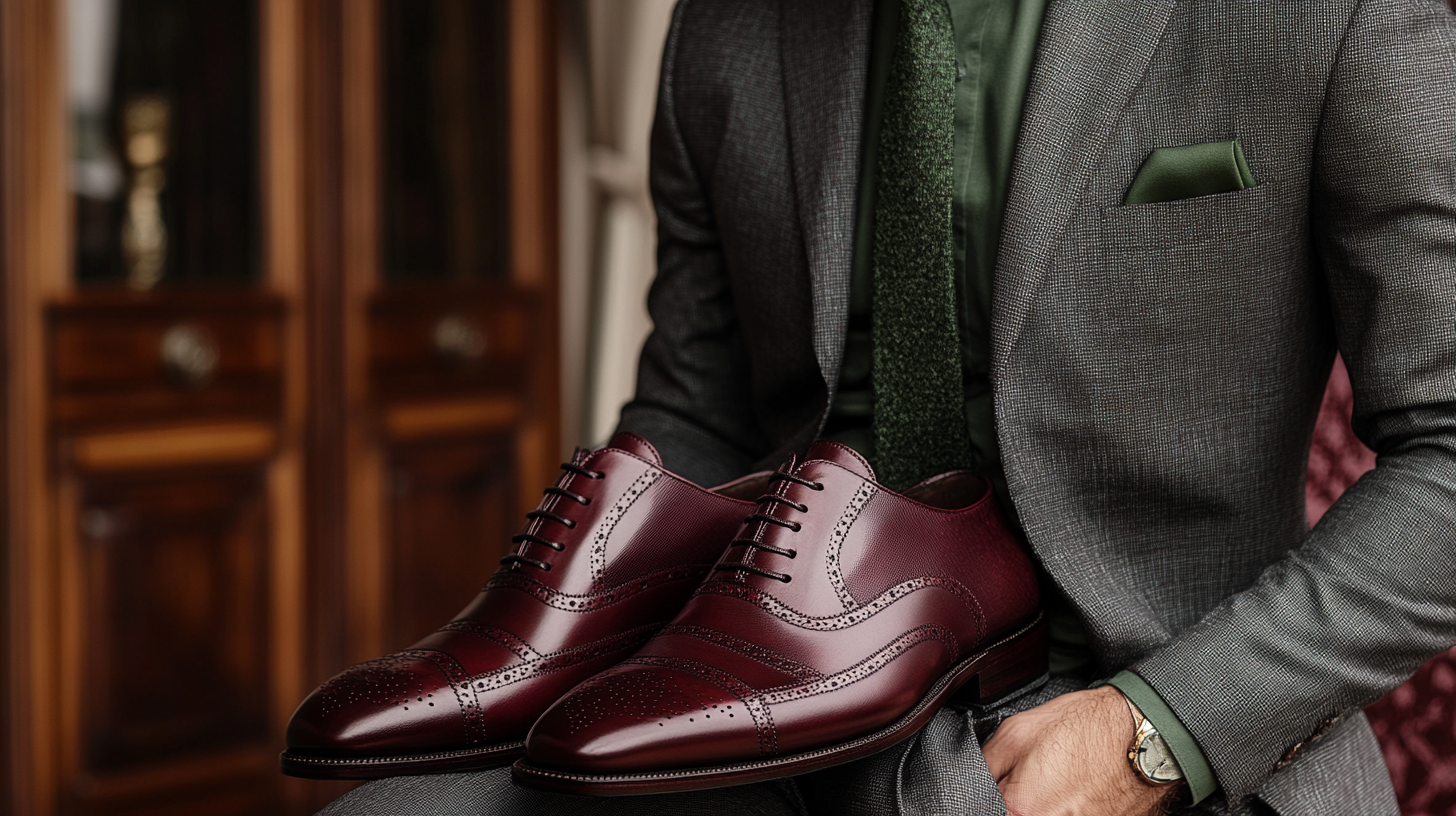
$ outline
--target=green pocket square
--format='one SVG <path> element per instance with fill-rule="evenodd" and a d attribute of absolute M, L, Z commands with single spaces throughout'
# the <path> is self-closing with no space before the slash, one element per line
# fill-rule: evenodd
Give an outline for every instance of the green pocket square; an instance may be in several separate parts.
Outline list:
<path fill-rule="evenodd" d="M 1155 149 L 1146 160 L 1125 197 L 1124 206 L 1172 201 L 1245 189 L 1258 184 L 1247 166 L 1239 140 Z"/>

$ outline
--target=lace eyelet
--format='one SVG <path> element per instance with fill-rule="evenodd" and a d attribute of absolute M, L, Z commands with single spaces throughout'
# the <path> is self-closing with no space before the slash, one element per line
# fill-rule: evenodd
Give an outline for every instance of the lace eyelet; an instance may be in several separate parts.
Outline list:
<path fill-rule="evenodd" d="M 799 532 L 802 528 L 802 524 L 795 521 L 790 529 L 794 532 Z"/>
<path fill-rule="evenodd" d="M 594 480 L 599 480 L 604 478 L 605 474 L 599 471 L 593 471 L 588 474 L 588 478 Z"/>
<path fill-rule="evenodd" d="M 549 562 L 542 562 L 541 567 L 544 572 L 550 572 L 552 568 L 552 564 Z"/>
<path fill-rule="evenodd" d="M 787 551 L 787 556 L 791 559 L 796 558 L 797 554 L 797 549 L 791 549 Z"/>
<path fill-rule="evenodd" d="M 826 488 L 822 483 L 815 481 L 810 489 L 817 491 L 822 491 Z"/>
<path fill-rule="evenodd" d="M 785 584 L 792 582 L 792 576 L 787 575 L 783 575 L 780 579 Z"/>

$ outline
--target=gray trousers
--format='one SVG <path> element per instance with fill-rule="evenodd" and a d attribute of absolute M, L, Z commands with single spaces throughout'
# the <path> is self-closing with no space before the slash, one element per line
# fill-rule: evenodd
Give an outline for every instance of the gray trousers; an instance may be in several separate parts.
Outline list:
<path fill-rule="evenodd" d="M 697 792 L 614 798 L 579 797 L 529 791 L 512 785 L 508 768 L 471 773 L 391 778 L 365 784 L 330 804 L 319 816 L 600 816 L 668 814 L 726 814 L 730 816 L 885 816 L 889 814 L 1005 814 L 1005 808 L 979 747 L 1004 718 L 1084 685 L 1081 681 L 1056 677 L 1038 689 L 988 709 L 955 705 L 945 708 L 916 737 L 870 758 L 793 779 Z"/>

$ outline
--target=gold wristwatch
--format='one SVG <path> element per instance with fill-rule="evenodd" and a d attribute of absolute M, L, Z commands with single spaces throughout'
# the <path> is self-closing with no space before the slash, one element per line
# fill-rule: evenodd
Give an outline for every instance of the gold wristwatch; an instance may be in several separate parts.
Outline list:
<path fill-rule="evenodd" d="M 1184 781 L 1183 773 L 1166 742 L 1153 725 L 1131 701 L 1124 696 L 1135 724 L 1135 735 L 1128 752 L 1128 759 L 1139 778 L 1147 784 L 1158 787 L 1171 786 Z"/>

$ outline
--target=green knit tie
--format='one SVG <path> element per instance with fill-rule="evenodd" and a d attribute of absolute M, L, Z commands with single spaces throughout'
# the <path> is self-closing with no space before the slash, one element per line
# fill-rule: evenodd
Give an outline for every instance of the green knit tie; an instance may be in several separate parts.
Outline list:
<path fill-rule="evenodd" d="M 903 489 L 933 475 L 969 465 L 971 458 L 964 402 L 955 287 L 952 212 L 955 86 L 957 77 L 953 31 L 946 0 L 901 0 L 899 30 L 884 97 L 878 153 L 873 262 L 873 351 L 874 427 L 878 476 L 891 489 Z"/>

